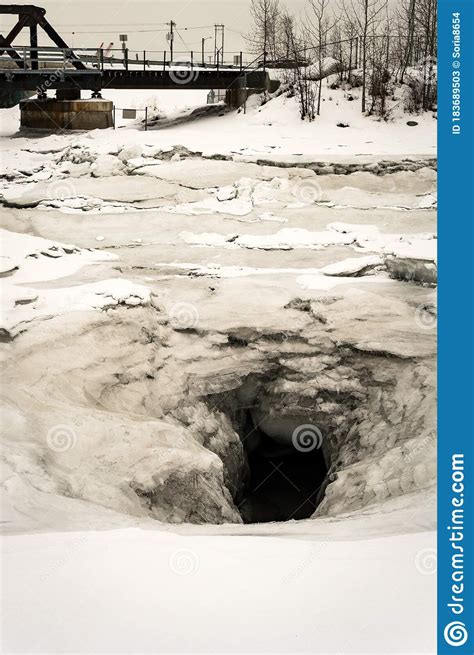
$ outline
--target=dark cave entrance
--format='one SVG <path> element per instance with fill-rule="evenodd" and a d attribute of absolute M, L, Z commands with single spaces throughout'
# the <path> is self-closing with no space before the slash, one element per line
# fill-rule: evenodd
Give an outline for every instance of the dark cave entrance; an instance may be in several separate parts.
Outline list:
<path fill-rule="evenodd" d="M 300 450 L 293 445 L 291 438 L 284 443 L 274 440 L 257 427 L 247 417 L 246 428 L 242 438 L 249 466 L 249 474 L 246 486 L 236 504 L 245 523 L 260 523 L 264 522 L 298 520 L 309 518 L 323 499 L 328 480 L 328 468 L 321 445 L 317 447 Z M 247 438 L 250 433 L 252 438 Z"/>

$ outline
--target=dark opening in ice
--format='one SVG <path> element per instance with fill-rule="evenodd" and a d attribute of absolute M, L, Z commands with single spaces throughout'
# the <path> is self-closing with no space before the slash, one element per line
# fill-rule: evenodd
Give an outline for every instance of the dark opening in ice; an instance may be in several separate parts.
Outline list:
<path fill-rule="evenodd" d="M 308 518 L 312 515 L 324 496 L 328 469 L 321 444 L 304 450 L 297 449 L 290 440 L 286 443 L 279 443 L 257 428 L 253 427 L 253 439 L 246 440 L 244 433 L 242 440 L 247 451 L 250 473 L 247 485 L 237 503 L 244 522 L 249 523 L 296 520 Z"/>

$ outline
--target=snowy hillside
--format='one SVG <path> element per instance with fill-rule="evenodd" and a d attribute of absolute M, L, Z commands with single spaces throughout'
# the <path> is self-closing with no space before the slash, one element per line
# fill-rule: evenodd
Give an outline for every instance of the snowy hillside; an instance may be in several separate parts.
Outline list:
<path fill-rule="evenodd" d="M 258 157 L 270 155 L 275 161 L 289 157 L 296 162 L 314 159 L 315 154 L 321 160 L 336 160 L 365 155 L 427 155 L 436 156 L 436 120 L 431 112 L 414 115 L 401 110 L 401 89 L 389 121 L 362 115 L 360 109 L 360 90 L 330 89 L 330 81 L 325 83 L 321 114 L 311 123 L 300 121 L 297 98 L 282 94 L 263 105 L 261 95 L 249 97 L 245 115 L 243 109 L 200 120 L 198 130 L 194 119 L 175 128 L 168 126 L 160 131 L 158 141 L 162 148 L 180 145 L 209 154 L 229 154 L 235 157 Z M 177 119 L 190 114 L 195 108 L 206 104 L 206 93 L 191 91 L 173 91 L 157 93 L 138 91 L 132 95 L 122 91 L 109 90 L 104 95 L 120 108 L 149 108 L 151 118 L 155 113 Z M 109 130 L 103 132 L 98 130 L 86 136 L 100 143 L 111 144 L 111 138 L 123 143 L 157 144 L 155 138 L 150 138 L 150 132 L 137 132 L 134 121 L 122 121 L 119 110 L 117 114 L 120 127 L 112 137 Z M 0 132 L 5 135 L 13 135 L 19 129 L 19 109 L 3 110 Z M 138 115 L 139 122 L 144 121 L 144 115 Z M 411 121 L 417 122 L 416 126 L 407 125 Z"/>

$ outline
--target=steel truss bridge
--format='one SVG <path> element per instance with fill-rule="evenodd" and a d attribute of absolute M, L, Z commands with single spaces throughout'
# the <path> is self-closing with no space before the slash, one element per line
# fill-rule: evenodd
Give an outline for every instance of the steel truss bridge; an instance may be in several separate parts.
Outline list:
<path fill-rule="evenodd" d="M 0 88 L 5 93 L 36 91 L 39 96 L 44 96 L 48 90 L 75 91 L 89 90 L 96 95 L 106 88 L 117 89 L 268 89 L 269 82 L 264 54 L 248 63 L 243 61 L 242 54 L 235 56 L 232 63 L 217 60 L 215 64 L 207 64 L 192 52 L 182 53 L 171 61 L 168 52 L 161 52 L 93 49 L 89 48 L 70 48 L 45 17 L 46 9 L 33 5 L 1 5 L 0 14 L 18 15 L 18 21 L 6 36 L 0 35 Z M 51 47 L 39 46 L 38 28 L 42 29 L 55 45 Z M 29 44 L 20 46 L 13 43 L 25 27 L 29 30 Z"/>

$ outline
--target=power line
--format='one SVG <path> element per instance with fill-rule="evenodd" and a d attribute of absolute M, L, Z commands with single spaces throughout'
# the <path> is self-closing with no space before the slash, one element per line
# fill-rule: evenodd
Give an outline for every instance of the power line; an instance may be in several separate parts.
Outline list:
<path fill-rule="evenodd" d="M 163 22 L 161 23 L 151 23 L 146 21 L 141 23 L 130 23 L 126 22 L 122 23 L 94 23 L 88 24 L 84 23 L 64 24 L 55 24 L 59 27 L 73 27 L 77 26 L 84 27 L 97 27 L 104 26 L 117 27 L 130 26 L 153 25 L 166 25 L 168 24 Z"/>
<path fill-rule="evenodd" d="M 66 33 L 75 34 L 97 34 L 110 33 L 115 30 L 107 28 L 114 27 L 123 27 L 119 25 L 104 25 L 104 29 L 96 31 L 89 30 L 85 31 L 80 30 L 66 31 Z M 170 29 L 146 29 L 132 30 L 126 29 L 127 33 L 131 34 L 140 33 L 155 33 L 168 32 Z M 209 25 L 207 26 L 200 26 L 180 27 L 181 31 L 209 29 L 214 28 L 214 26 Z M 169 23 L 159 23 L 156 25 L 169 25 Z M 81 27 L 85 27 L 82 24 Z M 94 27 L 98 27 L 95 24 Z"/>
<path fill-rule="evenodd" d="M 129 25 L 125 23 L 123 24 L 92 24 L 89 26 L 94 27 L 113 28 L 117 27 L 126 29 Z M 215 25 L 208 25 L 204 26 L 191 26 L 179 27 L 183 31 L 202 29 L 213 29 Z M 169 26 L 169 23 L 143 23 L 149 25 Z M 128 33 L 141 32 L 151 30 L 143 30 L 127 30 Z M 88 27 L 88 24 L 81 24 L 77 26 L 83 28 Z M 61 27 L 77 27 L 73 24 L 69 24 Z M 81 33 L 79 30 L 73 30 L 77 33 Z M 161 31 L 167 31 L 165 30 L 158 30 Z"/>
<path fill-rule="evenodd" d="M 65 31 L 66 34 L 101 34 L 114 33 L 115 30 L 108 29 L 104 29 L 99 31 L 89 31 L 91 30 L 83 31 L 76 31 L 76 30 L 69 32 L 70 31 Z M 136 33 L 161 33 L 170 31 L 165 29 L 151 29 L 149 30 L 127 30 L 127 33 L 133 34 Z"/>
<path fill-rule="evenodd" d="M 186 43 L 178 30 L 176 30 L 176 32 L 178 36 L 182 42 L 185 47 L 189 50 L 190 50 L 189 45 Z"/>
<path fill-rule="evenodd" d="M 203 29 L 209 29 L 214 28 L 214 25 L 206 25 L 206 26 L 180 27 L 181 30 L 186 30 Z"/>

